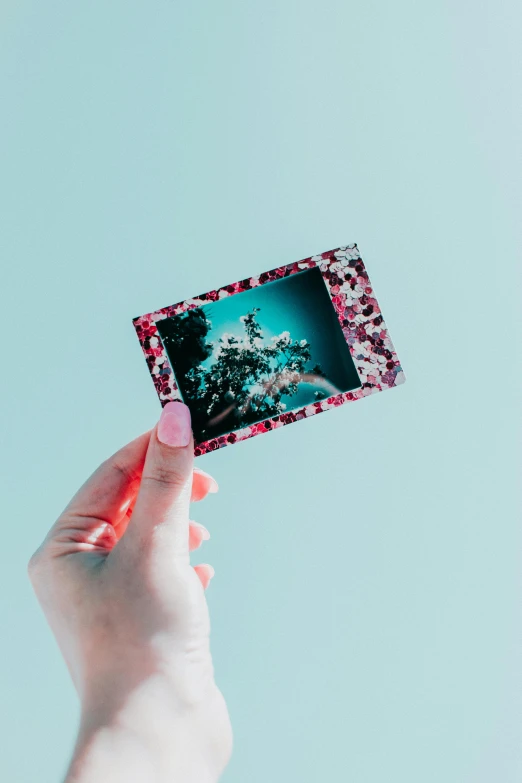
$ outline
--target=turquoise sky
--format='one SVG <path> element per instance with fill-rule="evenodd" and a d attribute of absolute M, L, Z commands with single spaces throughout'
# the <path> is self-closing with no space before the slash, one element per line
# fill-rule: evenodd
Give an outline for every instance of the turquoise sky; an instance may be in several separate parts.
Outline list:
<path fill-rule="evenodd" d="M 219 481 L 220 491 L 191 510 L 213 535 L 192 560 L 214 564 L 216 574 L 208 591 L 216 679 L 227 699 L 235 734 L 234 755 L 222 783 L 322 783 L 519 783 L 522 779 L 522 546 L 520 520 L 520 317 L 521 109 L 520 2 L 488 0 L 244 1 L 104 0 L 3 0 L 0 4 L 0 190 L 3 348 L 1 485 L 3 546 L 0 665 L 0 780 L 13 783 L 60 783 L 72 749 L 80 710 L 70 678 L 28 583 L 25 564 L 76 489 L 104 458 L 155 423 L 161 408 L 132 325 L 132 317 L 341 245 L 357 241 L 407 377 L 404 385 L 197 459 Z"/>
<path fill-rule="evenodd" d="M 222 299 L 203 307 L 212 325 L 206 339 L 216 344 L 226 332 L 242 338 L 245 334 L 241 318 L 254 308 L 259 308 L 256 318 L 262 330 L 263 339 L 266 345 L 270 344 L 271 338 L 287 330 L 294 341 L 306 340 L 310 346 L 311 356 L 307 366 L 309 370 L 316 364 L 320 364 L 328 381 L 341 391 L 346 391 L 360 385 L 357 375 L 353 373 L 354 366 L 324 282 L 319 269 L 301 272 Z M 316 387 L 302 382 L 295 396 L 281 395 L 288 411 L 313 402 Z M 214 360 L 211 355 L 202 365 L 209 367 Z"/>

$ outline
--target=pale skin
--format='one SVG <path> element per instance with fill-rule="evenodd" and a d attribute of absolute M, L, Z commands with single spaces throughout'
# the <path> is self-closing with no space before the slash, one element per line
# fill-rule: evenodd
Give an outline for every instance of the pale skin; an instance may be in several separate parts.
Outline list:
<path fill-rule="evenodd" d="M 190 520 L 190 504 L 217 490 L 215 479 L 193 466 L 193 441 L 188 410 L 182 403 L 168 403 L 158 424 L 106 460 L 75 494 L 29 562 L 30 580 L 64 657 L 81 702 L 80 721 L 77 742 L 63 783 L 216 783 L 228 763 L 232 749 L 232 732 L 225 700 L 215 681 L 209 645 L 210 624 L 205 592 L 214 571 L 210 565 L 191 566 L 189 553 L 209 537 L 206 529 Z"/>

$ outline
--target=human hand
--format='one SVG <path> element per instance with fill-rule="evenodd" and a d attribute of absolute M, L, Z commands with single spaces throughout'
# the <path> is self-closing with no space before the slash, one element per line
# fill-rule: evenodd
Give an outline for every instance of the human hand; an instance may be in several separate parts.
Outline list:
<path fill-rule="evenodd" d="M 193 440 L 188 407 L 175 401 L 164 407 L 158 424 L 105 461 L 76 493 L 31 559 L 28 568 L 32 584 L 68 666 L 81 702 L 80 730 L 65 783 L 163 783 L 212 783 L 218 779 L 229 759 L 232 747 L 232 733 L 225 701 L 215 682 L 209 644 L 209 616 L 204 592 L 214 572 L 210 565 L 191 566 L 189 555 L 208 536 L 206 530 L 189 520 L 189 504 L 218 489 L 213 477 L 193 467 Z"/>

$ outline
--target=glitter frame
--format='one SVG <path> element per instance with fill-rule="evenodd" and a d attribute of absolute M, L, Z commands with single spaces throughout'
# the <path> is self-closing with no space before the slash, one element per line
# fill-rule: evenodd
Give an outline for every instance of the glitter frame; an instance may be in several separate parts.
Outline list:
<path fill-rule="evenodd" d="M 195 444 L 195 457 L 247 439 L 380 391 L 395 387 L 405 382 L 405 375 L 385 323 L 368 275 L 356 244 L 344 246 L 285 265 L 138 317 L 132 320 L 162 407 L 172 400 L 182 400 L 168 357 L 156 328 L 156 322 L 192 309 L 317 266 L 321 272 L 362 385 L 357 389 L 324 399 L 203 442 Z"/>

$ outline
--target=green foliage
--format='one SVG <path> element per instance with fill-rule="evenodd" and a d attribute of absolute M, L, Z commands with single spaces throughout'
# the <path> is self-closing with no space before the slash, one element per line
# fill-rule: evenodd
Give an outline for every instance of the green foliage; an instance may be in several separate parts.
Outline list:
<path fill-rule="evenodd" d="M 206 341 L 206 337 L 212 325 L 203 308 L 195 308 L 181 315 L 158 322 L 157 327 L 169 357 L 175 357 L 175 371 L 177 377 L 183 377 L 195 366 L 209 357 L 213 347 L 212 343 Z"/>
<path fill-rule="evenodd" d="M 257 316 L 261 308 L 254 308 L 241 318 L 244 331 L 241 335 L 226 334 L 213 344 L 205 340 L 212 325 L 203 308 L 198 308 L 198 316 L 195 310 L 173 320 L 178 322 L 167 338 L 166 348 L 175 347 L 169 354 L 172 358 L 176 377 L 185 401 L 190 405 L 194 430 L 199 439 L 206 439 L 282 413 L 287 406 L 281 397 L 295 395 L 304 376 L 309 379 L 314 375 L 325 376 L 318 364 L 310 371 L 305 368 L 311 357 L 310 345 L 306 340 L 294 341 L 286 330 L 266 343 Z M 212 352 L 214 361 L 202 367 L 202 362 L 209 358 Z"/>

